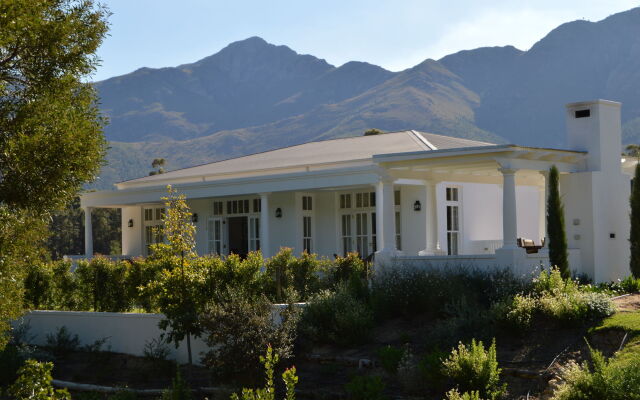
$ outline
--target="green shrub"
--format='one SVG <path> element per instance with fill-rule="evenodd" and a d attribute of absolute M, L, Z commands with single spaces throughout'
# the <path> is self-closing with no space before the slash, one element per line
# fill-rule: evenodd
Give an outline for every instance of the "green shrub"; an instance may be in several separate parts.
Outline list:
<path fill-rule="evenodd" d="M 53 368 L 53 364 L 49 362 L 41 363 L 34 360 L 27 360 L 25 364 L 18 372 L 19 378 L 9 387 L 9 393 L 15 400 L 70 400 L 71 398 L 66 389 L 60 390 L 54 390 L 51 381 L 52 381 L 51 372 Z"/>
<path fill-rule="evenodd" d="M 64 325 L 57 330 L 55 334 L 47 334 L 46 339 L 46 345 L 56 357 L 63 357 L 78 349 L 80 342 L 79 338 L 77 334 L 71 334 Z"/>
<path fill-rule="evenodd" d="M 155 262 L 151 259 L 136 258 L 130 261 L 130 265 L 127 270 L 126 279 L 126 295 L 132 305 L 140 307 L 146 312 L 153 312 L 157 311 L 157 306 L 154 302 L 153 296 L 141 289 L 149 283 L 157 280 L 160 272 L 162 263 Z"/>
<path fill-rule="evenodd" d="M 53 295 L 53 270 L 50 264 L 39 262 L 28 264 L 24 284 L 24 299 L 26 308 L 39 309 L 46 309 L 52 307 Z"/>
<path fill-rule="evenodd" d="M 445 400 L 482 400 L 480 397 L 480 392 L 478 391 L 465 392 L 461 394 L 457 389 L 453 389 L 446 393 L 446 397 Z"/>
<path fill-rule="evenodd" d="M 95 257 L 89 261 L 83 260 L 79 261 L 76 273 L 78 279 L 80 296 L 85 300 L 83 303 L 84 309 L 89 309 L 89 307 L 95 311 L 100 311 L 121 312 L 130 309 L 132 302 L 128 295 L 127 274 L 129 263 L 120 261 L 115 262 L 103 257 Z"/>
<path fill-rule="evenodd" d="M 437 269 L 395 268 L 383 272 L 373 277 L 371 285 L 371 303 L 377 320 L 382 320 L 398 316 L 412 317 L 417 314 L 428 313 L 438 316 L 446 316 L 446 306 L 451 303 L 451 299 L 457 298 L 464 294 L 466 303 L 487 310 L 491 304 L 504 299 L 526 289 L 525 285 L 508 270 L 499 269 L 488 271 L 465 268 Z"/>
<path fill-rule="evenodd" d="M 192 398 L 191 394 L 191 390 L 188 385 L 189 384 L 182 379 L 179 368 L 176 368 L 176 376 L 172 379 L 172 383 L 171 387 L 162 392 L 161 400 L 189 400 Z"/>
<path fill-rule="evenodd" d="M 82 297 L 79 290 L 79 283 L 77 277 L 77 275 L 71 272 L 71 263 L 67 261 L 56 261 L 52 266 L 54 279 L 53 280 L 53 308 L 65 310 L 88 310 L 88 308 L 84 308 L 80 305 L 83 304 Z"/>
<path fill-rule="evenodd" d="M 293 289 L 297 292 L 300 298 L 300 301 L 305 301 L 313 294 L 319 292 L 321 285 L 319 274 L 321 270 L 326 269 L 326 261 L 319 260 L 315 254 L 311 254 L 304 252 L 300 257 L 293 260 L 291 268 L 292 270 Z"/>
<path fill-rule="evenodd" d="M 495 339 L 489 349 L 485 350 L 483 342 L 473 340 L 468 348 L 464 343 L 459 343 L 458 348 L 453 350 L 447 359 L 443 361 L 443 373 L 445 377 L 449 378 L 456 387 L 464 392 L 469 391 L 479 391 L 482 396 L 491 399 L 496 399 L 500 398 L 506 394 L 506 384 L 500 385 L 500 376 L 501 370 L 498 366 Z"/>
<path fill-rule="evenodd" d="M 362 343 L 368 340 L 373 326 L 373 315 L 368 305 L 354 296 L 346 284 L 342 283 L 337 286 L 335 292 L 326 290 L 312 297 L 303 312 L 300 327 L 301 334 L 315 342 L 326 343 L 332 343 L 340 345 L 348 345 Z"/>
<path fill-rule="evenodd" d="M 592 399 L 625 400 L 640 399 L 640 359 L 633 357 L 624 363 L 607 360 L 599 351 L 591 349 L 591 369 L 586 362 L 581 365 L 572 364 L 565 368 L 562 374 L 564 382 L 554 394 L 553 400 L 583 400 Z"/>
<path fill-rule="evenodd" d="M 350 400 L 383 400 L 388 398 L 383 394 L 385 387 L 385 385 L 380 376 L 373 376 L 359 375 L 353 377 L 350 382 L 344 386 Z"/>
<path fill-rule="evenodd" d="M 544 317 L 564 325 L 573 325 L 595 320 L 611 315 L 615 311 L 613 303 L 606 294 L 594 292 L 590 286 L 583 286 L 572 280 L 562 278 L 561 273 L 556 267 L 548 271 L 542 271 L 533 281 L 531 293 L 527 294 L 518 294 L 509 301 L 494 305 L 494 310 L 498 315 L 498 319 L 516 330 L 523 331 L 529 328 L 537 317 Z"/>
<path fill-rule="evenodd" d="M 275 388 L 273 380 L 274 369 L 279 360 L 277 353 L 274 353 L 272 348 L 268 345 L 266 356 L 260 356 L 260 362 L 264 365 L 266 380 L 264 388 L 256 389 L 243 389 L 241 398 L 238 394 L 231 395 L 231 400 L 275 400 Z M 285 400 L 295 400 L 295 387 L 298 382 L 295 366 L 291 368 L 286 369 L 282 376 L 286 391 L 285 396 Z"/>
<path fill-rule="evenodd" d="M 202 318 L 202 324 L 210 349 L 203 358 L 203 363 L 219 375 L 226 376 L 231 376 L 241 371 L 245 377 L 250 378 L 255 377 L 260 369 L 259 356 L 269 344 L 273 351 L 280 358 L 286 359 L 291 358 L 297 320 L 297 311 L 293 309 L 285 310 L 281 315 L 282 321 L 279 325 L 274 319 L 271 302 L 264 296 L 252 297 L 237 289 L 227 288 L 225 298 L 208 305 Z"/>
<path fill-rule="evenodd" d="M 380 361 L 380 364 L 387 373 L 394 374 L 396 373 L 400 362 L 404 354 L 404 350 L 399 348 L 394 347 L 390 345 L 378 348 L 377 355 Z"/>

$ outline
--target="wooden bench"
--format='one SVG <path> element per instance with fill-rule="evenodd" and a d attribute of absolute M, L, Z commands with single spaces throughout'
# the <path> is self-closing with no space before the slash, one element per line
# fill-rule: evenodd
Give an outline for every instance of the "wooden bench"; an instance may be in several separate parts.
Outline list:
<path fill-rule="evenodd" d="M 535 240 L 524 238 L 518 238 L 517 241 L 517 245 L 525 249 L 527 254 L 533 254 L 538 253 L 539 250 L 544 247 L 544 239 L 542 239 L 541 244 L 542 245 L 536 245 L 534 241 Z"/>

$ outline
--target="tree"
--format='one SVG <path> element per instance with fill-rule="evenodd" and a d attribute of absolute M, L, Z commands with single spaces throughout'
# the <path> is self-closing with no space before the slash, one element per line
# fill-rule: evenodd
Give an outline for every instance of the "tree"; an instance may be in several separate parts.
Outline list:
<path fill-rule="evenodd" d="M 565 279 L 570 277 L 570 273 L 568 261 L 568 248 L 564 220 L 564 207 L 560 198 L 559 185 L 559 173 L 554 164 L 549 171 L 549 190 L 547 204 L 547 227 L 549 242 L 549 255 L 550 263 L 558 268 Z"/>
<path fill-rule="evenodd" d="M 152 168 L 155 170 L 150 171 L 149 174 L 151 176 L 165 173 L 165 171 L 164 167 L 166 163 L 165 159 L 163 158 L 155 158 L 152 162 Z"/>
<path fill-rule="evenodd" d="M 21 312 L 22 296 L 21 282 L 23 266 L 41 253 L 37 247 L 44 237 L 44 221 L 52 211 L 60 208 L 75 196 L 85 182 L 92 180 L 97 174 L 106 151 L 106 142 L 101 131 L 105 122 L 98 109 L 96 93 L 92 85 L 86 82 L 90 73 L 94 71 L 99 61 L 95 54 L 108 29 L 108 11 L 90 0 L 4 0 L 0 2 L 0 255 L 0 324 L 15 317 Z M 6 342 L 0 338 L 0 350 Z M 0 333 L 7 328 L 0 326 Z"/>
<path fill-rule="evenodd" d="M 384 134 L 385 132 L 382 131 L 374 128 L 370 129 L 369 129 L 364 132 L 364 136 L 371 136 Z"/>
<path fill-rule="evenodd" d="M 631 192 L 630 201 L 631 214 L 630 217 L 630 254 L 630 271 L 634 278 L 640 278 L 640 183 L 640 163 L 636 164 L 636 165 Z"/>
<path fill-rule="evenodd" d="M 165 265 L 170 265 L 172 269 L 166 269 L 162 271 L 158 280 L 150 284 L 147 288 L 150 294 L 155 295 L 161 312 L 166 316 L 160 323 L 160 328 L 168 331 L 168 341 L 173 342 L 177 346 L 186 336 L 189 364 L 192 364 L 191 343 L 191 336 L 200 336 L 202 331 L 199 317 L 204 305 L 200 289 L 203 284 L 202 275 L 195 271 L 194 262 L 196 255 L 194 251 L 195 245 L 195 227 L 191 221 L 192 215 L 186 202 L 186 198 L 183 194 L 179 195 L 169 184 L 167 187 L 168 195 L 162 198 L 165 203 L 166 210 L 163 219 L 162 232 L 167 242 L 152 245 L 153 256 L 162 259 Z"/>

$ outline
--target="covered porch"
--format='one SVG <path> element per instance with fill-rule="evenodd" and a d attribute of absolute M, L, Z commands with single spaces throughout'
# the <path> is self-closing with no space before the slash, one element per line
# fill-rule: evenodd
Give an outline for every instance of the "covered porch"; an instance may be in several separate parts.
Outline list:
<path fill-rule="evenodd" d="M 196 249 L 199 254 L 244 254 L 253 250 L 261 250 L 266 258 L 276 254 L 280 247 L 291 247 L 298 253 L 305 251 L 328 257 L 356 251 L 364 258 L 376 260 L 376 264 L 510 266 L 524 271 L 541 264 L 549 264 L 546 249 L 543 245 L 546 229 L 546 175 L 552 164 L 565 174 L 577 171 L 585 155 L 580 152 L 527 148 L 505 145 L 456 150 L 442 150 L 374 156 L 373 164 L 349 167 L 338 170 L 324 167 L 308 167 L 287 174 L 223 180 L 203 177 L 197 181 L 174 184 L 187 197 L 196 227 Z M 164 186 L 146 186 L 82 196 L 86 219 L 86 256 L 93 255 L 90 214 L 93 207 L 122 207 L 122 256 L 143 256 L 148 254 L 148 246 L 163 239 L 153 233 L 153 227 L 161 224 L 163 207 L 159 200 L 164 194 Z M 518 245 L 518 239 L 530 239 L 540 250 L 530 254 Z M 572 268 L 577 268 L 580 258 L 572 249 Z"/>

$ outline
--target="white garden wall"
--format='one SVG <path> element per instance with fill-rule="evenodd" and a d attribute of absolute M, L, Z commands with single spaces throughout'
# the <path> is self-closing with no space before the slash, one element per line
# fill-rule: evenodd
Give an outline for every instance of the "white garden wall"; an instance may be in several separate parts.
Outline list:
<path fill-rule="evenodd" d="M 46 345 L 47 334 L 54 334 L 63 326 L 72 334 L 78 335 L 82 346 L 92 344 L 96 341 L 108 337 L 104 350 L 110 346 L 110 351 L 138 356 L 143 356 L 145 344 L 159 338 L 163 331 L 157 326 L 163 318 L 163 314 L 129 313 L 92 312 L 62 311 L 38 311 L 30 311 L 20 319 L 12 323 L 14 327 L 23 323 L 29 325 L 29 336 L 33 336 L 32 345 Z M 181 363 L 188 362 L 187 344 L 183 341 L 177 349 L 172 344 L 168 346 L 170 350 L 169 358 Z M 202 355 L 208 348 L 203 338 L 192 338 L 191 342 L 193 359 L 194 363 L 199 363 Z M 280 311 L 287 305 L 275 304 L 273 308 L 273 318 L 276 323 L 280 323 Z M 300 308 L 304 304 L 295 304 Z"/>

